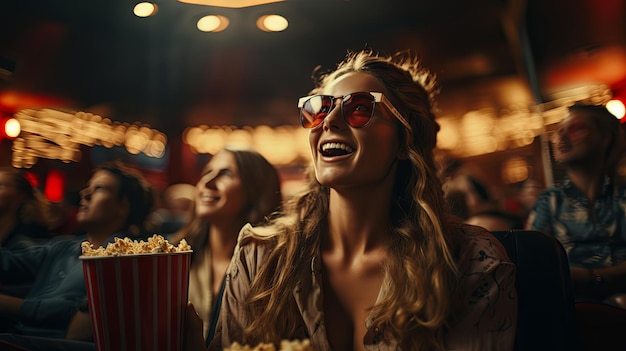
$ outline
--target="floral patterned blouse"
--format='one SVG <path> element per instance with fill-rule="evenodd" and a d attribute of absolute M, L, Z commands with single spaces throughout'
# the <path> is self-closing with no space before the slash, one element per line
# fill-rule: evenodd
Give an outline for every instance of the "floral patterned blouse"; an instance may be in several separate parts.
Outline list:
<path fill-rule="evenodd" d="M 529 229 L 538 230 L 553 236 L 561 242 L 567 253 L 570 265 L 574 267 L 589 268 L 596 268 L 612 266 L 626 262 L 626 227 L 625 223 L 626 209 L 626 188 L 622 186 L 614 186 L 610 183 L 610 179 L 606 177 L 601 194 L 592 201 L 588 201 L 584 194 L 566 178 L 562 186 L 550 188 L 540 194 L 528 219 L 527 225 Z"/>
<path fill-rule="evenodd" d="M 499 241 L 483 228 L 466 225 L 460 234 L 468 237 L 458 256 L 457 263 L 461 275 L 465 304 L 463 313 L 454 316 L 455 322 L 445 334 L 444 341 L 448 350 L 478 351 L 496 350 L 501 351 L 513 350 L 515 337 L 517 313 L 517 298 L 515 288 L 515 265 L 511 262 Z M 243 344 L 243 331 L 248 322 L 243 309 L 243 304 L 253 279 L 272 248 L 266 244 L 244 235 L 235 251 L 227 277 L 227 283 L 215 337 L 208 350 L 221 350 L 235 342 Z M 310 339 L 313 348 L 317 351 L 331 350 L 326 334 L 323 306 L 322 272 L 320 260 L 314 256 L 309 267 L 302 272 L 301 282 L 292 295 L 299 310 L 299 317 L 298 335 L 290 335 L 289 339 Z M 383 331 L 376 327 L 372 327 L 370 318 L 364 321 L 368 330 L 363 341 L 365 350 L 400 350 L 396 343 L 383 341 Z M 384 283 L 378 295 L 379 302 L 385 295 L 386 291 Z M 242 233 L 253 228 L 249 225 L 243 228 Z"/>

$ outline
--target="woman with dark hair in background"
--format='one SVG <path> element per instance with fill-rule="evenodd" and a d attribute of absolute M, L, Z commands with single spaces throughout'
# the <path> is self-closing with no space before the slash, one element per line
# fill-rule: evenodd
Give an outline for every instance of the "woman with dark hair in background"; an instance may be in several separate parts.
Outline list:
<path fill-rule="evenodd" d="M 279 210 L 282 199 L 278 171 L 262 155 L 254 151 L 224 148 L 213 156 L 206 165 L 199 180 L 196 185 L 194 201 L 191 210 L 189 222 L 176 234 L 172 241 L 176 242 L 184 238 L 189 242 L 193 249 L 189 286 L 189 299 L 204 321 L 203 332 L 205 339 L 211 340 L 216 321 L 213 313 L 216 305 L 219 306 L 220 292 L 227 266 L 230 262 L 240 230 L 246 223 L 261 224 L 273 213 Z"/>

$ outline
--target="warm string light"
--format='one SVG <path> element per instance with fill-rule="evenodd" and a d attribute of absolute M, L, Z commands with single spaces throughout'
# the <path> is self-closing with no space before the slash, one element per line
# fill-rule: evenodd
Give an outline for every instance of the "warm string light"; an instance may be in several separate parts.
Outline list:
<path fill-rule="evenodd" d="M 440 125 L 440 130 L 437 137 L 437 146 L 439 150 L 444 150 L 453 155 L 460 157 L 467 157 L 496 152 L 512 148 L 517 148 L 529 145 L 533 142 L 535 137 L 543 133 L 543 119 L 540 114 L 532 111 L 528 108 L 508 109 L 504 112 L 499 113 L 492 109 L 484 109 L 471 111 L 460 117 L 443 116 L 436 119 Z"/>
<path fill-rule="evenodd" d="M 13 142 L 13 164 L 17 167 L 30 167 L 40 158 L 58 159 L 64 162 L 79 162 L 80 155 L 79 145 L 102 145 L 108 148 L 123 145 L 130 154 L 143 153 L 152 157 L 163 157 L 168 142 L 165 134 L 138 123 L 132 124 L 115 122 L 97 115 L 81 112 L 73 114 L 50 109 L 34 110 L 21 110 L 14 117 L 23 130 Z M 584 101 L 592 103 L 607 103 L 607 108 L 615 108 L 609 103 L 610 95 L 605 86 L 591 86 L 558 93 L 551 102 L 533 106 L 512 106 L 499 110 L 488 108 L 468 112 L 460 117 L 444 116 L 437 118 L 441 128 L 438 135 L 437 148 L 457 157 L 468 157 L 527 146 L 539 135 L 546 132 L 546 127 L 558 122 L 565 116 L 568 106 L 577 101 Z M 298 126 L 271 127 L 263 125 L 255 127 L 209 126 L 188 127 L 183 134 L 183 142 L 189 145 L 194 153 L 213 154 L 225 146 L 255 149 L 276 165 L 302 164 L 308 162 L 310 152 L 307 140 L 308 131 Z M 521 175 L 511 173 L 508 178 L 517 179 Z"/>
<path fill-rule="evenodd" d="M 16 113 L 14 117 L 21 125 L 21 133 L 13 142 L 12 165 L 19 168 L 29 168 L 35 164 L 39 158 L 57 159 L 67 163 L 72 162 L 79 162 L 81 158 L 80 145 L 92 146 L 99 145 L 109 148 L 116 146 L 124 146 L 129 153 L 137 154 L 142 152 L 148 156 L 160 158 L 164 156 L 168 138 L 163 133 L 138 123 L 134 124 L 115 122 L 101 116 L 83 112 L 71 113 L 50 109 L 26 109 Z"/>
<path fill-rule="evenodd" d="M 199 154 L 214 154 L 225 146 L 242 149 L 253 149 L 260 153 L 274 165 L 288 165 L 307 162 L 310 154 L 308 143 L 308 131 L 298 126 L 289 126 L 271 127 L 263 125 L 255 127 L 246 127 L 240 128 L 228 126 L 205 126 L 191 127 L 186 129 L 183 134 L 183 142 L 191 147 L 192 151 Z"/>

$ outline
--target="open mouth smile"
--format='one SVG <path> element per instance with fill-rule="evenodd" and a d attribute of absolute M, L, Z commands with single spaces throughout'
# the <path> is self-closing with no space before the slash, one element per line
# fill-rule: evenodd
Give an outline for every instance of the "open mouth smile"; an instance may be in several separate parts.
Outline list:
<path fill-rule="evenodd" d="M 333 142 L 329 142 L 331 143 L 326 143 L 321 145 L 320 151 L 322 155 L 326 157 L 341 156 L 350 154 L 356 151 L 351 147 L 343 143 Z"/>
<path fill-rule="evenodd" d="M 201 202 L 206 203 L 212 203 L 217 202 L 220 198 L 220 197 L 209 195 L 206 194 L 201 196 L 200 197 Z"/>

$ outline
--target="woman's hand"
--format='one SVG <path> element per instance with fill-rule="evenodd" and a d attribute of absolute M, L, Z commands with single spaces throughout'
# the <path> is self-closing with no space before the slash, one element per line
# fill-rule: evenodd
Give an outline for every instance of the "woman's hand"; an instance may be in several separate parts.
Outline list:
<path fill-rule="evenodd" d="M 188 351 L 206 351 L 205 341 L 203 337 L 203 322 L 202 320 L 195 310 L 192 303 L 188 303 L 186 311 L 186 315 L 184 329 L 184 341 L 183 350 Z"/>

